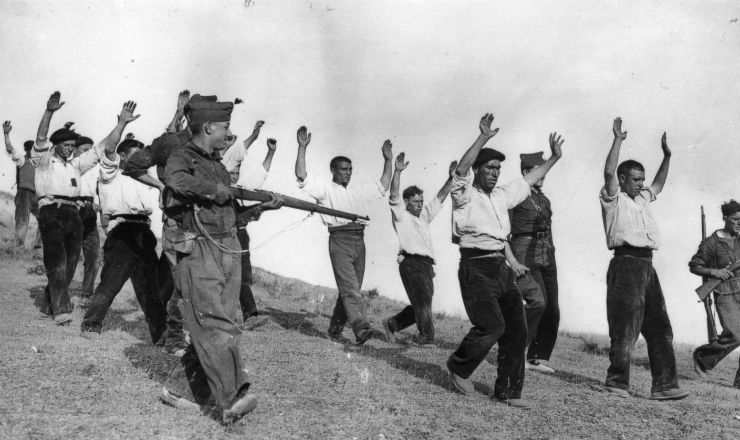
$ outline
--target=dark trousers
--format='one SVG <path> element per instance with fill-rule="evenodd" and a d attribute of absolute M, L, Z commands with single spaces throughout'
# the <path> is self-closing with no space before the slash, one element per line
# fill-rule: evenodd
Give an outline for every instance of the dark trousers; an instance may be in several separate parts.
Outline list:
<path fill-rule="evenodd" d="M 365 265 L 365 253 L 364 234 L 360 231 L 336 231 L 329 234 L 329 253 L 338 290 L 338 298 L 331 318 L 328 334 L 333 337 L 339 336 L 348 320 L 356 338 L 364 331 L 371 327 L 365 316 L 365 309 L 361 296 L 361 287 L 364 275 Z"/>
<path fill-rule="evenodd" d="M 80 216 L 83 226 L 82 250 L 83 264 L 82 296 L 92 296 L 94 289 L 94 284 L 97 274 L 100 246 L 100 240 L 97 227 L 97 221 L 98 215 L 92 203 L 86 203 L 80 210 Z"/>
<path fill-rule="evenodd" d="M 536 241 L 541 239 L 525 236 L 513 238 L 511 244 L 512 250 L 519 262 L 526 265 L 530 270 L 529 274 L 517 279 L 516 283 L 526 304 L 525 309 L 528 331 L 528 349 L 526 359 L 549 361 L 555 345 L 559 328 L 560 314 L 558 299 L 558 292 L 557 269 L 554 253 L 554 248 L 550 245 L 546 246 L 538 245 Z M 534 252 L 533 248 L 548 253 L 542 258 Z"/>
<path fill-rule="evenodd" d="M 678 387 L 675 357 L 672 342 L 672 329 L 665 305 L 662 289 L 650 258 L 642 258 L 630 256 L 616 256 L 611 259 L 607 274 L 607 316 L 611 343 L 609 355 L 610 365 L 607 371 L 606 385 L 627 390 L 629 386 L 631 354 L 640 332 L 646 340 L 652 379 L 652 392 L 664 391 Z"/>
<path fill-rule="evenodd" d="M 473 326 L 450 358 L 450 367 L 454 373 L 464 378 L 468 378 L 485 358 L 494 344 L 498 343 L 498 373 L 494 389 L 496 397 L 507 399 L 521 398 L 524 376 L 524 359 L 527 330 L 521 296 L 514 283 L 515 275 L 507 265 L 504 258 L 474 258 L 461 259 L 458 274 L 464 305 L 468 316 Z"/>
<path fill-rule="evenodd" d="M 407 306 L 399 313 L 390 319 L 390 327 L 394 332 L 402 330 L 416 323 L 419 332 L 423 339 L 430 342 L 434 341 L 435 333 L 432 312 L 432 300 L 434 292 L 433 278 L 435 274 L 431 262 L 415 256 L 405 256 L 399 266 L 399 270 L 402 281 L 411 305 Z"/>
<path fill-rule="evenodd" d="M 241 283 L 239 299 L 244 321 L 252 316 L 258 315 L 258 311 L 251 287 L 253 281 L 251 260 L 249 252 L 242 254 L 241 259 Z M 245 227 L 237 229 L 237 237 L 242 249 L 249 249 L 250 239 Z"/>
<path fill-rule="evenodd" d="M 59 205 L 53 204 L 40 207 L 39 224 L 43 245 L 43 260 L 48 280 L 41 307 L 42 312 L 49 315 L 54 315 L 72 312 L 69 293 L 69 285 L 74 275 L 80 253 L 83 229 L 78 207 L 64 204 Z"/>
<path fill-rule="evenodd" d="M 157 283 L 157 259 L 156 250 L 157 240 L 147 224 L 123 223 L 115 227 L 108 235 L 104 245 L 103 267 L 100 282 L 93 295 L 81 325 L 82 331 L 99 331 L 109 308 L 126 281 L 130 279 L 138 302 L 145 316 L 153 343 L 158 343 L 165 329 L 166 312 Z"/>
<path fill-rule="evenodd" d="M 239 351 L 240 330 L 237 325 L 238 296 L 241 279 L 241 265 L 239 255 L 225 253 L 204 239 L 198 239 L 191 253 L 180 260 L 173 273 L 176 287 L 182 294 L 186 321 L 192 341 L 178 367 L 171 373 L 165 386 L 172 391 L 187 395 L 181 391 L 188 388 L 199 402 L 208 391 L 219 406 L 224 409 L 231 405 L 238 392 L 249 386 Z M 231 249 L 239 249 L 238 241 L 235 237 L 217 240 Z"/>
<path fill-rule="evenodd" d="M 16 242 L 17 246 L 23 246 L 26 238 L 29 220 L 31 214 L 38 219 L 39 211 L 36 193 L 28 189 L 22 188 L 18 188 L 14 199 L 15 205 L 15 216 Z"/>
<path fill-rule="evenodd" d="M 697 348 L 694 353 L 694 357 L 699 364 L 707 370 L 711 370 L 723 359 L 734 350 L 740 346 L 740 293 L 725 295 L 715 295 L 715 305 L 720 321 L 723 330 L 718 342 L 714 344 L 706 344 Z M 740 388 L 740 366 L 736 374 L 734 382 L 734 386 Z"/>
<path fill-rule="evenodd" d="M 177 262 L 177 254 L 174 243 L 170 239 L 170 231 L 177 226 L 174 220 L 166 219 L 163 227 L 162 240 L 162 252 L 158 264 L 159 284 L 162 300 L 165 305 L 167 318 L 166 321 L 167 328 L 164 345 L 165 350 L 172 352 L 183 349 L 187 346 L 184 332 L 183 301 L 182 296 L 179 291 L 176 291 L 173 275 Z"/>

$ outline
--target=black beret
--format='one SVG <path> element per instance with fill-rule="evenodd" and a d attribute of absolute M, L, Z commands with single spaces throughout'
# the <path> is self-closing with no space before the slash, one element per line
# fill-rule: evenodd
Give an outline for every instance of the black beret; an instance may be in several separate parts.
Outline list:
<path fill-rule="evenodd" d="M 94 144 L 93 140 L 91 138 L 83 136 L 81 136 L 76 139 L 75 146 L 78 147 L 82 145 L 93 144 Z"/>
<path fill-rule="evenodd" d="M 71 140 L 75 140 L 80 136 L 75 131 L 67 128 L 61 128 L 53 133 L 50 137 L 50 140 L 53 145 L 57 145 L 63 142 Z"/>
<path fill-rule="evenodd" d="M 33 148 L 34 142 L 35 141 L 29 140 L 28 140 L 24 142 L 24 150 L 27 151 L 31 150 Z"/>
<path fill-rule="evenodd" d="M 480 151 L 473 165 L 474 168 L 477 168 L 486 163 L 493 160 L 505 161 L 505 155 L 497 150 L 489 148 L 484 148 L 480 150 Z"/>

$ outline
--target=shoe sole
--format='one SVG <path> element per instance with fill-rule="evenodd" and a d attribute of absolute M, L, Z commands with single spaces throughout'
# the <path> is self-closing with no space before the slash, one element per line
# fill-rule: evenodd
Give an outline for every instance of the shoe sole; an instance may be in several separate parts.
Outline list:
<path fill-rule="evenodd" d="M 630 397 L 630 396 L 629 392 L 620 388 L 613 387 L 609 387 L 605 386 L 604 389 L 607 392 L 617 397 L 623 398 L 625 399 Z"/>
<path fill-rule="evenodd" d="M 681 400 L 689 396 L 690 394 L 689 392 L 685 392 L 680 394 L 667 396 L 652 396 L 651 395 L 650 400 L 662 401 L 671 400 Z"/>
<path fill-rule="evenodd" d="M 179 409 L 183 409 L 196 411 L 200 411 L 200 406 L 194 402 L 188 400 L 174 395 L 165 388 L 163 388 L 160 395 L 160 401 L 166 404 L 174 407 Z"/>
<path fill-rule="evenodd" d="M 507 399 L 501 399 L 495 398 L 496 401 L 500 403 L 504 404 L 510 407 L 524 410 L 528 410 L 531 409 L 531 406 L 527 404 L 523 404 L 515 402 L 513 402 Z"/>

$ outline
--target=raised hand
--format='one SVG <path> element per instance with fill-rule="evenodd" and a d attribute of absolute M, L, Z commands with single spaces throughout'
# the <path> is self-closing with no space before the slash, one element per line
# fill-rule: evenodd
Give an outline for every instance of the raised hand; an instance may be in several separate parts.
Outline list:
<path fill-rule="evenodd" d="M 184 109 L 187 104 L 188 103 L 190 98 L 190 93 L 188 89 L 181 91 L 178 96 L 177 103 L 177 112 L 181 114 L 184 113 Z"/>
<path fill-rule="evenodd" d="M 221 183 L 217 183 L 216 189 L 216 193 L 214 195 L 214 201 L 219 205 L 224 203 L 229 200 L 233 199 L 234 197 L 229 187 Z"/>
<path fill-rule="evenodd" d="M 405 161 L 405 154 L 406 153 L 402 152 L 397 155 L 395 162 L 395 167 L 396 171 L 402 171 L 406 169 L 406 168 L 409 164 L 409 162 Z"/>
<path fill-rule="evenodd" d="M 554 156 L 559 158 L 562 157 L 562 151 L 561 147 L 564 142 L 564 140 L 561 135 L 559 135 L 555 132 L 549 134 L 549 142 L 552 154 Z"/>
<path fill-rule="evenodd" d="M 392 160 L 392 145 L 391 141 L 387 139 L 387 140 L 384 141 L 382 148 L 382 154 L 385 160 Z"/>
<path fill-rule="evenodd" d="M 450 164 L 448 173 L 450 178 L 452 178 L 453 177 L 458 164 L 458 161 L 452 161 Z"/>
<path fill-rule="evenodd" d="M 626 131 L 622 132 L 621 127 L 622 121 L 620 117 L 618 117 L 614 120 L 613 127 L 613 131 L 615 138 L 618 138 L 622 140 L 626 139 L 627 135 Z"/>
<path fill-rule="evenodd" d="M 481 119 L 479 124 L 479 128 L 482 134 L 490 139 L 495 136 L 498 132 L 500 128 L 491 129 L 491 127 L 494 117 L 492 114 L 486 113 Z"/>
<path fill-rule="evenodd" d="M 69 121 L 64 124 L 64 128 L 68 129 L 72 129 L 71 128 L 74 124 L 74 122 L 70 121 Z"/>
<path fill-rule="evenodd" d="M 251 136 L 256 139 L 259 135 L 261 127 L 263 126 L 265 122 L 260 120 L 256 122 L 252 133 Z"/>
<path fill-rule="evenodd" d="M 311 140 L 311 133 L 308 132 L 306 126 L 302 126 L 298 129 L 297 134 L 297 140 L 299 147 L 303 148 L 307 147 Z"/>
<path fill-rule="evenodd" d="M 125 135 L 125 140 L 134 140 L 135 138 L 135 134 L 130 132 Z"/>
<path fill-rule="evenodd" d="M 235 134 L 231 134 L 233 135 L 228 136 L 226 140 L 227 142 L 226 149 L 230 148 L 236 141 L 238 136 Z"/>
<path fill-rule="evenodd" d="M 3 130 L 4 134 L 8 134 L 11 132 L 12 128 L 11 121 L 5 121 L 3 124 Z"/>
<path fill-rule="evenodd" d="M 139 118 L 141 114 L 137 115 L 133 115 L 137 105 L 134 101 L 128 101 L 123 104 L 122 109 L 118 117 L 118 121 L 122 123 L 127 124 Z"/>
<path fill-rule="evenodd" d="M 274 152 L 275 152 L 277 147 L 277 143 L 276 139 L 272 138 L 268 138 L 267 141 L 267 146 L 269 151 Z"/>
<path fill-rule="evenodd" d="M 661 146 L 664 156 L 669 157 L 670 157 L 672 153 L 667 143 L 667 137 L 666 132 L 664 132 L 661 139 Z"/>
<path fill-rule="evenodd" d="M 47 101 L 47 108 L 46 106 L 47 111 L 54 112 L 60 109 L 66 102 L 60 102 L 60 96 L 61 96 L 59 91 L 54 91 Z"/>

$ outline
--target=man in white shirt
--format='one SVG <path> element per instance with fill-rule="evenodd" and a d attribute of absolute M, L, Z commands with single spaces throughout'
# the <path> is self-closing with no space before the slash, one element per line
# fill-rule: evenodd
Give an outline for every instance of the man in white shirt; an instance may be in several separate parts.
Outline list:
<path fill-rule="evenodd" d="M 16 195 L 14 199 L 15 205 L 15 215 L 16 245 L 20 247 L 24 247 L 30 213 L 38 220 L 38 203 L 35 188 L 35 170 L 30 160 L 30 154 L 34 144 L 32 140 L 24 141 L 24 153 L 20 154 L 16 151 L 11 142 L 10 137 L 10 133 L 12 130 L 12 125 L 10 121 L 4 121 L 3 127 L 6 149 L 16 166 Z M 40 235 L 37 231 L 37 236 L 34 242 L 34 246 L 40 246 Z"/>
<path fill-rule="evenodd" d="M 365 267 L 365 251 L 364 234 L 365 222 L 342 219 L 326 215 L 321 215 L 322 220 L 329 230 L 329 251 L 338 291 L 338 296 L 327 333 L 331 339 L 339 339 L 348 320 L 355 336 L 357 345 L 365 344 L 370 338 L 387 339 L 383 332 L 373 329 L 367 319 L 361 296 L 361 288 Z M 327 183 L 308 175 L 306 171 L 305 153 L 312 136 L 303 125 L 297 132 L 298 150 L 295 171 L 299 188 L 322 204 L 330 208 L 365 215 L 368 211 L 367 203 L 370 199 L 380 197 L 387 191 L 391 180 L 392 166 L 392 145 L 389 139 L 385 141 L 382 148 L 384 163 L 383 173 L 379 182 L 367 184 L 350 184 L 352 173 L 352 163 L 349 158 L 342 156 L 335 157 L 330 163 L 333 180 Z"/>
<path fill-rule="evenodd" d="M 609 356 L 610 362 L 605 383 L 606 389 L 619 397 L 628 397 L 631 354 L 640 332 L 644 337 L 647 344 L 652 377 L 651 398 L 655 400 L 675 400 L 687 397 L 689 393 L 678 386 L 675 356 L 672 341 L 672 330 L 658 276 L 652 264 L 653 251 L 659 248 L 659 233 L 654 219 L 649 209 L 649 205 L 663 189 L 667 177 L 671 154 L 664 132 L 661 143 L 664 156 L 654 180 L 649 187 L 643 186 L 645 175 L 644 167 L 638 161 L 628 160 L 617 166 L 621 144 L 628 134 L 621 130 L 621 118 L 615 118 L 613 125 L 614 141 L 607 157 L 604 172 L 604 184 L 599 195 L 608 249 L 614 250 L 614 256 L 610 262 L 606 278 L 607 288 L 607 317 L 611 343 Z"/>
<path fill-rule="evenodd" d="M 516 289 L 514 271 L 505 263 L 504 248 L 510 232 L 509 210 L 530 196 L 530 187 L 543 178 L 562 154 L 560 137 L 550 136 L 552 155 L 544 164 L 504 185 L 497 186 L 501 163 L 506 157 L 496 149 L 482 148 L 499 130 L 490 128 L 494 116 L 486 113 L 479 123 L 480 135 L 459 161 L 452 179 L 451 199 L 453 204 L 452 221 L 453 242 L 460 246 L 461 257 L 458 274 L 464 306 L 473 326 L 455 351 L 448 359 L 446 364 L 456 389 L 463 394 L 473 394 L 474 388 L 470 377 L 494 345 L 498 343 L 498 374 L 494 387 L 494 399 L 511 406 L 526 409 L 530 406 L 521 397 L 524 375 L 524 365 L 527 330 L 521 293 Z M 473 175 L 468 174 L 472 166 Z"/>
<path fill-rule="evenodd" d="M 97 187 L 100 174 L 100 165 L 96 164 L 93 168 L 81 176 L 80 183 L 80 201 L 82 205 L 80 209 L 80 217 L 83 225 L 82 246 L 83 268 L 82 297 L 83 303 L 91 297 L 94 291 L 94 283 L 97 273 L 100 249 L 100 238 L 98 232 L 98 206 Z M 74 155 L 78 156 L 91 149 L 95 143 L 89 137 L 81 136 L 75 140 L 76 149 Z"/>
<path fill-rule="evenodd" d="M 63 106 L 59 92 L 54 92 L 49 99 L 37 133 L 37 138 L 31 154 L 31 160 L 36 169 L 35 178 L 36 191 L 39 198 L 39 222 L 44 250 L 43 258 L 48 280 L 41 306 L 42 318 L 53 318 L 58 325 L 68 324 L 72 320 L 71 313 L 72 308 L 68 288 L 75 271 L 80 252 L 83 228 L 79 213 L 80 179 L 83 174 L 93 168 L 105 151 L 112 151 L 119 140 L 127 124 L 139 117 L 133 115 L 136 104 L 130 101 L 125 103 L 119 116 L 117 126 L 100 144 L 77 157 L 73 157 L 75 142 L 79 135 L 68 128 L 59 129 L 52 134 L 49 142 L 47 136 L 51 119 L 54 113 Z"/>
<path fill-rule="evenodd" d="M 133 139 L 125 139 L 114 152 L 107 153 L 101 160 L 100 165 L 99 195 L 102 212 L 109 219 L 108 232 L 104 247 L 105 251 L 104 260 L 100 283 L 96 288 L 81 325 L 81 331 L 100 332 L 104 318 L 111 304 L 125 283 L 130 279 L 137 299 L 141 307 L 150 331 L 152 342 L 157 344 L 166 328 L 166 314 L 165 305 L 159 294 L 157 275 L 158 256 L 156 252 L 157 240 L 150 228 L 150 217 L 157 203 L 156 190 L 120 173 L 120 168 L 132 154 L 144 147 L 142 143 Z"/>
<path fill-rule="evenodd" d="M 391 182 L 389 203 L 391 211 L 393 224 L 399 239 L 399 254 L 398 259 L 400 276 L 410 302 L 401 312 L 383 321 L 383 327 L 390 340 L 395 339 L 394 333 L 416 324 L 419 334 L 414 336 L 412 340 L 420 345 L 433 345 L 435 338 L 434 326 L 431 306 L 434 292 L 434 254 L 430 230 L 430 224 L 442 208 L 443 203 L 450 191 L 452 174 L 457 166 L 456 160 L 450 165 L 449 176 L 440 190 L 428 203 L 424 204 L 423 190 L 415 186 L 410 186 L 403 191 L 403 205 L 399 196 L 401 173 L 406 169 L 405 154 L 401 152 L 396 158 L 394 174 Z"/>

